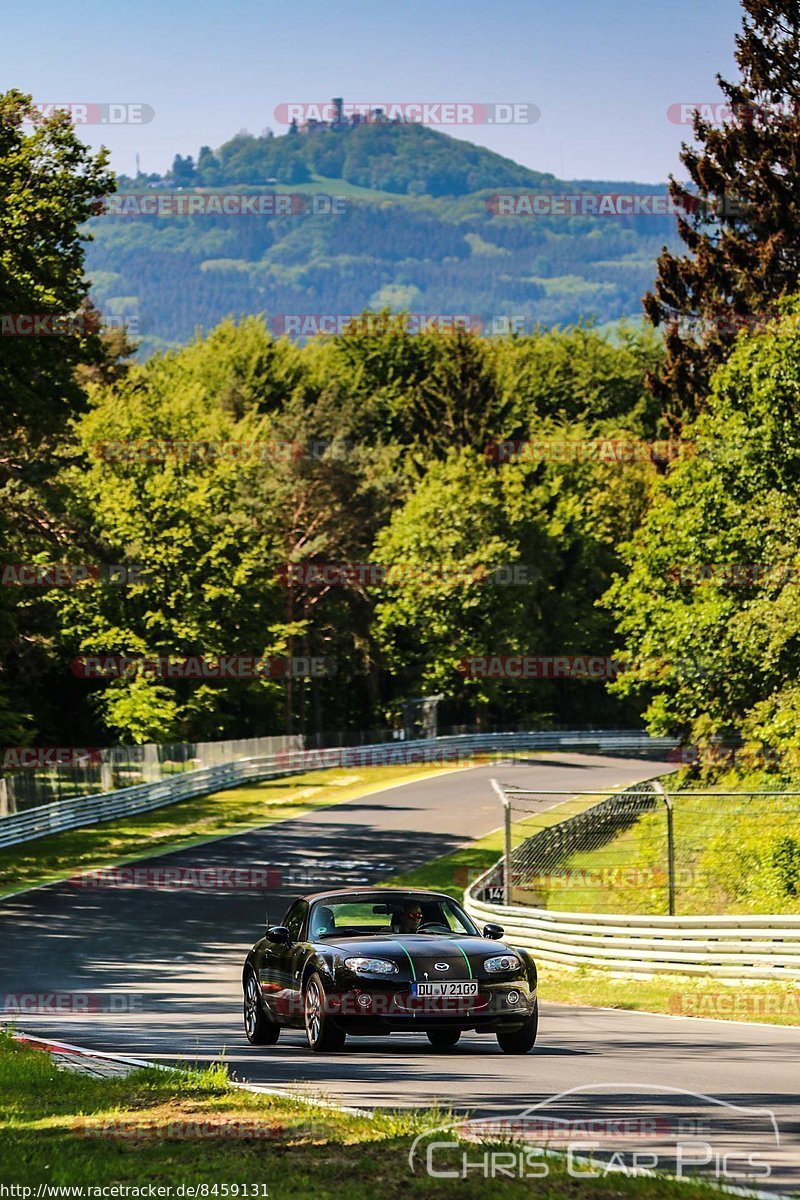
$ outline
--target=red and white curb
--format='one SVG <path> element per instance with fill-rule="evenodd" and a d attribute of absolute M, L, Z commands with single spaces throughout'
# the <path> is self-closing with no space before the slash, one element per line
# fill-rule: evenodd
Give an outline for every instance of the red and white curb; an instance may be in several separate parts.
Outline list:
<path fill-rule="evenodd" d="M 63 1042 L 37 1037 L 33 1035 L 12 1031 L 12 1037 L 18 1042 L 49 1053 L 57 1067 L 99 1077 L 125 1076 L 133 1070 L 147 1067 L 166 1070 L 173 1069 L 145 1060 L 118 1055 L 109 1054 Z"/>
<path fill-rule="evenodd" d="M 19 1042 L 49 1053 L 57 1067 L 99 1077 L 124 1076 L 137 1069 L 148 1068 L 170 1072 L 184 1069 L 179 1065 L 167 1065 L 139 1058 L 103 1052 L 73 1044 L 11 1030 L 12 1037 Z M 236 1089 L 283 1098 L 311 1106 L 362 1117 L 373 1118 L 375 1113 L 371 1110 L 341 1105 L 319 1097 L 308 1096 L 290 1088 L 279 1088 L 229 1079 L 230 1086 Z M 186 1067 L 194 1065 L 187 1063 Z"/>

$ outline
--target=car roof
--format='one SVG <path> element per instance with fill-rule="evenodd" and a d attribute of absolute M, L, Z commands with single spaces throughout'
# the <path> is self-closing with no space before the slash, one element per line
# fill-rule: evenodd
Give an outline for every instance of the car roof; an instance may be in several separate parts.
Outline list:
<path fill-rule="evenodd" d="M 353 898 L 367 894 L 383 896 L 388 900 L 409 897 L 415 897 L 452 900 L 453 898 L 446 893 L 416 888 L 392 888 L 368 887 L 344 888 L 304 895 L 301 899 L 311 902 L 315 902 L 337 898 L 345 899 L 349 897 Z"/>

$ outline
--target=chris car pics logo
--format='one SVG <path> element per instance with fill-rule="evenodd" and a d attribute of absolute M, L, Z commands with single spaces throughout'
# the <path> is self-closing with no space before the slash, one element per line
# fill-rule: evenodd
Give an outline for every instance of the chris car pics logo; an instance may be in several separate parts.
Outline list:
<path fill-rule="evenodd" d="M 639 1175 L 659 1172 L 698 1182 L 753 1187 L 772 1176 L 773 1161 L 780 1152 L 780 1134 L 773 1110 L 733 1104 L 712 1096 L 671 1086 L 628 1082 L 624 1083 L 586 1084 L 557 1094 L 516 1114 L 458 1120 L 418 1135 L 407 1154 L 410 1171 L 439 1179 L 544 1179 L 555 1169 L 579 1180 L 605 1179 L 610 1175 Z"/>

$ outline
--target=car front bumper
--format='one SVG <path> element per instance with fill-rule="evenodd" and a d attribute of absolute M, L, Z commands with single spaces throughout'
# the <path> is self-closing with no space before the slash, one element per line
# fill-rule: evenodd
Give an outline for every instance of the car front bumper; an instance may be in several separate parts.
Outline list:
<path fill-rule="evenodd" d="M 416 997 L 402 987 L 393 991 L 368 985 L 355 987 L 342 992 L 331 992 L 325 997 L 328 1014 L 350 1033 L 425 1031 L 446 1028 L 473 1029 L 491 1031 L 516 1027 L 524 1023 L 534 1012 L 536 1004 L 536 990 L 530 988 L 525 979 L 498 984 L 481 983 L 477 995 L 468 997 L 426 998 Z"/>

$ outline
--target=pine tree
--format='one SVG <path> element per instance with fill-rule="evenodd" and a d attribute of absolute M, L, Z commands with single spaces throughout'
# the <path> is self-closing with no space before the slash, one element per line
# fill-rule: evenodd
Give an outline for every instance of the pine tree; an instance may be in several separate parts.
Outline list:
<path fill-rule="evenodd" d="M 666 356 L 662 370 L 648 382 L 663 404 L 666 417 L 675 428 L 700 407 L 712 369 L 725 358 L 740 328 L 758 326 L 775 314 L 777 300 L 800 289 L 800 0 L 743 0 L 743 30 L 736 38 L 736 59 L 742 76 L 737 84 L 716 77 L 731 114 L 717 127 L 701 111 L 694 115 L 694 133 L 700 147 L 684 145 L 680 157 L 690 176 L 687 185 L 670 178 L 670 195 L 680 210 L 677 228 L 690 254 L 678 257 L 665 249 L 659 258 L 657 281 L 642 303 L 652 324 L 665 327 Z"/>

